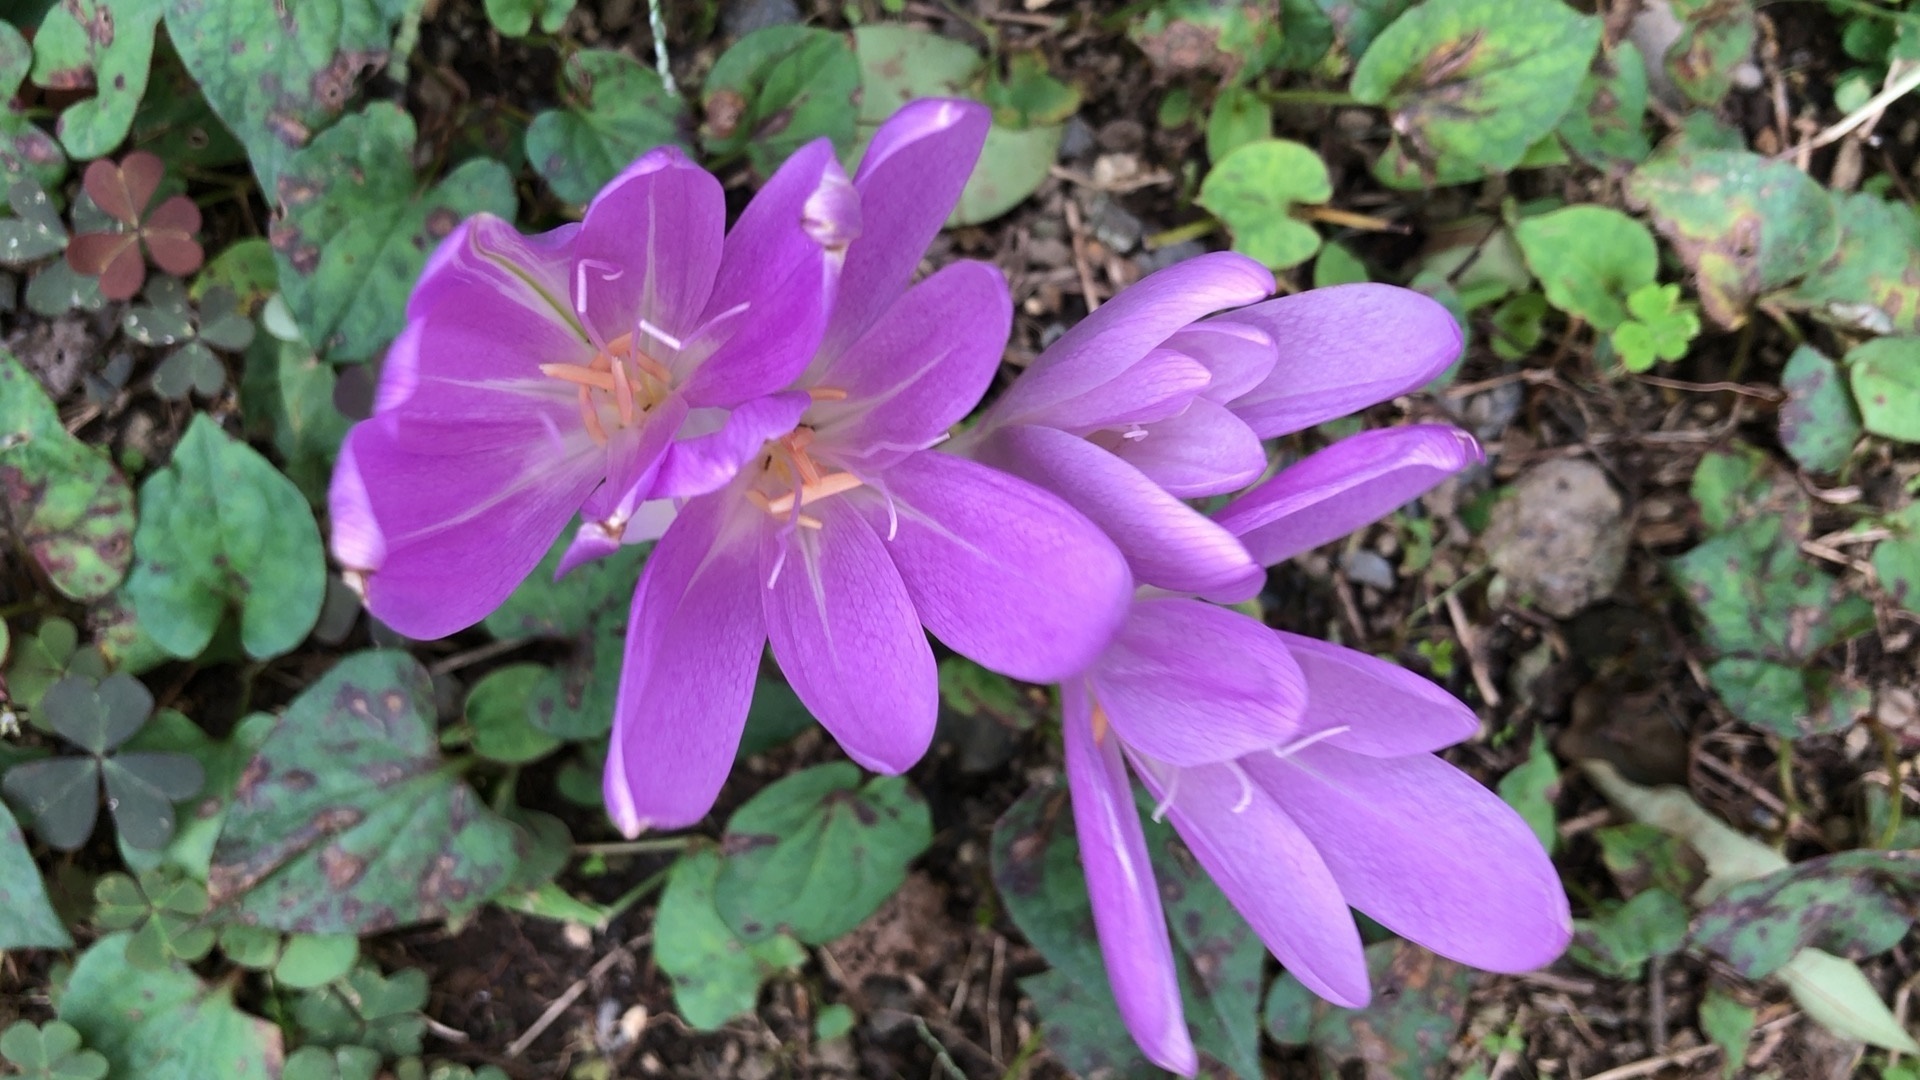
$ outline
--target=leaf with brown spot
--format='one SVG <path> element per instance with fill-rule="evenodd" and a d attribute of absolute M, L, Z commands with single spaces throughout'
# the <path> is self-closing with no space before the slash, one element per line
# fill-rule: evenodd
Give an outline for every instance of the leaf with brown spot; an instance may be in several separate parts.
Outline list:
<path fill-rule="evenodd" d="M 405 653 L 378 651 L 350 655 L 293 702 L 242 773 L 244 779 L 216 844 L 208 884 L 216 905 L 235 908 L 242 919 L 286 931 L 359 934 L 467 912 L 510 883 L 531 842 L 525 829 L 492 812 L 439 756 L 430 679 L 425 671 Z"/>
<path fill-rule="evenodd" d="M 1374 990 L 1374 1000 L 1364 1009 L 1342 1009 L 1316 998 L 1293 977 L 1283 973 L 1270 992 L 1265 1008 L 1266 1025 L 1278 1042 L 1312 1044 L 1318 1076 L 1330 1080 L 1360 1074 L 1371 1080 L 1420 1080 L 1441 1074 L 1464 1017 L 1467 1000 L 1479 975 L 1471 969 L 1441 958 L 1407 941 L 1389 940 L 1366 948 L 1367 967 Z M 1348 1071 L 1356 1060 L 1362 1065 L 1358 1073 Z"/>
<path fill-rule="evenodd" d="M 1774 973 L 1807 946 L 1859 960 L 1883 951 L 1902 941 L 1920 909 L 1920 852 L 1859 850 L 1815 858 L 1765 876 L 1732 886 L 1694 919 L 1692 942 L 1723 958 L 1744 976 L 1757 979 Z"/>
<path fill-rule="evenodd" d="M 93 600 L 109 594 L 126 575 L 133 553 L 133 493 L 106 455 L 66 433 L 54 406 L 36 381 L 4 348 L 0 348 L 0 447 L 0 522 L 9 524 L 56 589 L 72 599 Z"/>

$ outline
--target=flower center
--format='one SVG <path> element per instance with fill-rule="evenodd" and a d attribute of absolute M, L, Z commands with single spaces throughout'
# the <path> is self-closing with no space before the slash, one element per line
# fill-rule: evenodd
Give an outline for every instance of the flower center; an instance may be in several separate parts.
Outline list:
<path fill-rule="evenodd" d="M 798 511 L 814 502 L 864 486 L 864 481 L 846 471 L 827 472 L 808 453 L 815 436 L 813 428 L 803 425 L 786 435 L 767 443 L 761 459 L 763 474 L 769 488 L 783 492 L 775 497 L 762 490 L 749 489 L 746 496 L 772 517 L 786 519 L 803 527 L 821 529 L 820 520 Z"/>
<path fill-rule="evenodd" d="M 609 441 L 607 422 L 611 416 L 617 430 L 626 427 L 664 400 L 672 386 L 672 374 L 664 365 L 633 344 L 633 334 L 627 333 L 599 348 L 591 361 L 585 365 L 560 363 L 539 365 L 544 375 L 575 386 L 583 425 L 596 443 L 603 446 Z"/>

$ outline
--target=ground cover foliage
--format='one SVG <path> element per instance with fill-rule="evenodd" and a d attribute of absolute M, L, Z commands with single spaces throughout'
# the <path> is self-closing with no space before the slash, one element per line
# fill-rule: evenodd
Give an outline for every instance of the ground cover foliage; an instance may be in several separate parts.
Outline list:
<path fill-rule="evenodd" d="M 1009 372 L 1114 291 L 1175 259 L 1228 245 L 1273 267 L 1288 290 L 1366 279 L 1411 285 L 1449 306 L 1469 337 L 1455 371 L 1374 417 L 1459 422 L 1483 440 L 1490 462 L 1375 527 L 1275 570 L 1259 605 L 1271 624 L 1366 649 L 1427 675 L 1477 706 L 1484 733 L 1448 755 L 1518 807 L 1556 855 L 1581 928 L 1567 958 L 1530 977 L 1481 976 L 1377 931 L 1368 941 L 1376 1004 L 1350 1011 L 1322 1004 L 1274 964 L 1168 828 L 1148 827 L 1203 1069 L 1214 1076 L 1915 1076 L 1909 1018 L 1920 841 L 1908 771 L 1920 744 L 1920 172 L 1920 12 L 1878 2 L 1471 0 L 670 2 L 539 0 L 15 0 L 0 6 L 0 329 L 0 1062 L 24 1077 L 426 1077 L 1145 1076 L 1106 991 L 1061 782 L 1056 713 L 1046 694 L 946 656 L 937 750 L 906 777 L 872 778 L 843 760 L 769 666 L 721 809 L 689 833 L 619 841 L 598 800 L 628 597 L 644 547 L 551 582 L 559 550 L 484 625 L 439 642 L 406 642 L 366 619 L 324 554 L 326 477 L 430 250 L 466 214 L 490 210 L 530 230 L 559 224 L 640 151 L 677 142 L 745 197 L 796 147 L 824 135 L 852 162 L 881 120 L 914 96 L 968 95 L 994 110 L 983 161 L 928 265 L 967 255 L 1000 265 L 1017 303 Z M 1286 440 L 1296 454 L 1353 429 L 1347 422 Z"/>

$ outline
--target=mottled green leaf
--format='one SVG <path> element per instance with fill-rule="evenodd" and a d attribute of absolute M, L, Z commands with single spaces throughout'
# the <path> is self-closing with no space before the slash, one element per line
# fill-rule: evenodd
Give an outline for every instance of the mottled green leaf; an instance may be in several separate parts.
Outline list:
<path fill-rule="evenodd" d="M 1341 1009 L 1313 996 L 1294 976 L 1283 972 L 1270 991 L 1265 1008 L 1265 1026 L 1278 1042 L 1312 1044 L 1318 1075 L 1326 1080 L 1340 1080 L 1357 1060 L 1369 1080 L 1421 1080 L 1445 1074 L 1445 1064 L 1464 1018 L 1468 998 L 1478 977 L 1472 969 L 1441 958 L 1407 941 L 1391 940 L 1366 947 L 1366 960 L 1375 999 L 1365 1009 Z"/>
<path fill-rule="evenodd" d="M 567 106 L 538 113 L 528 126 L 525 138 L 527 158 L 562 200 L 582 206 L 629 164 L 647 151 L 663 145 L 687 145 L 685 108 L 652 70 L 625 54 L 604 50 L 582 50 L 569 58 L 565 67 Z"/>
<path fill-rule="evenodd" d="M 1671 11 L 1682 23 L 1681 34 L 1664 56 L 1665 69 L 1674 86 L 1698 105 L 1716 106 L 1731 89 L 1735 70 L 1752 56 L 1757 36 L 1757 26 L 1752 6 L 1745 0 L 1671 0 Z"/>
<path fill-rule="evenodd" d="M 254 0 L 169 0 L 165 10 L 167 35 L 217 115 L 244 143 L 262 191 L 278 197 L 280 174 L 295 153 L 337 118 L 353 95 L 361 74 L 386 64 L 395 26 L 409 4 L 404 0 L 282 0 L 267 5 Z"/>
<path fill-rule="evenodd" d="M 1312 226 L 1289 216 L 1295 204 L 1322 204 L 1332 197 L 1332 186 L 1325 164 L 1313 150 L 1299 143 L 1277 139 L 1265 139 L 1244 144 L 1220 160 L 1204 179 L 1196 202 L 1225 222 L 1232 235 L 1234 249 L 1274 269 L 1285 269 L 1307 260 L 1319 249 L 1320 237 Z"/>
<path fill-rule="evenodd" d="M 1818 183 L 1790 164 L 1742 151 L 1684 149 L 1655 156 L 1632 173 L 1627 182 L 1628 199 L 1648 212 L 1653 223 L 1695 273 L 1702 303 L 1708 316 L 1725 328 L 1736 328 L 1745 322 L 1748 306 L 1760 296 L 1790 284 L 1820 267 L 1834 252 L 1840 236 L 1831 200 Z"/>
<path fill-rule="evenodd" d="M 1902 941 L 1920 908 L 1920 851 L 1851 851 L 1807 860 L 1766 876 L 1734 885 L 1698 914 L 1693 927 L 1693 943 L 1724 959 L 1745 977 L 1760 978 L 1776 972 L 1803 948 L 1810 947 L 1856 959 L 1879 953 Z"/>
<path fill-rule="evenodd" d="M 1819 317 L 1844 328 L 1876 334 L 1920 334 L 1920 214 L 1904 202 L 1883 199 L 1873 194 L 1832 192 L 1841 237 L 1829 258 L 1786 295 L 1787 303 L 1808 307 Z"/>
<path fill-rule="evenodd" d="M 1643 124 L 1649 96 L 1646 67 L 1639 50 L 1631 41 L 1622 41 L 1595 62 L 1594 69 L 1587 74 L 1557 131 L 1570 151 L 1591 165 L 1605 169 L 1629 167 L 1643 161 L 1652 150 Z"/>
<path fill-rule="evenodd" d="M 816 138 L 828 137 L 842 153 L 853 144 L 856 134 L 855 99 L 860 91 L 860 66 L 850 42 L 843 34 L 797 24 L 764 27 L 739 39 L 719 58 L 701 90 L 705 119 L 700 136 L 709 154 L 722 158 L 744 153 L 755 173 L 767 177 L 795 150 Z"/>
<path fill-rule="evenodd" d="M 125 576 L 134 553 L 133 493 L 105 454 L 66 433 L 55 408 L 33 376 L 0 346 L 0 509 L 0 522 L 6 520 L 57 591 L 77 600 L 97 599 L 112 591 Z"/>
<path fill-rule="evenodd" d="M 238 610 L 241 644 L 250 656 L 263 659 L 290 651 L 304 639 L 318 617 L 325 586 L 325 562 L 317 527 L 301 493 L 254 450 L 224 433 L 209 414 L 197 414 L 166 468 L 149 476 L 140 489 L 140 525 L 135 537 L 135 564 L 126 587 L 142 626 L 164 650 L 188 660 L 204 651 L 228 609 Z"/>
<path fill-rule="evenodd" d="M 1791 356 L 1781 376 L 1781 386 L 1789 396 L 1779 409 L 1779 434 L 1783 447 L 1803 468 L 1820 473 L 1836 472 L 1844 466 L 1860 437 L 1862 429 L 1844 381 L 1836 365 L 1811 346 L 1802 345 Z"/>
<path fill-rule="evenodd" d="M 11 811 L 0 802 L 0 950 L 31 948 L 70 948 L 73 940 L 49 903 L 40 872 L 27 848 L 24 836 Z M 0 1041 L 0 1053 L 5 1050 L 4 1041 Z"/>
<path fill-rule="evenodd" d="M 1846 356 L 1849 380 L 1865 429 L 1874 434 L 1906 442 L 1920 442 L 1920 337 L 1889 337 L 1868 341 L 1850 350 Z"/>
<path fill-rule="evenodd" d="M 1580 15 L 1557 0 L 1430 0 L 1402 14 L 1373 42 L 1354 72 L 1350 90 L 1360 101 L 1389 108 L 1401 150 L 1425 168 L 1450 167 L 1499 172 L 1518 166 L 1530 147 L 1554 130 L 1571 105 L 1602 34 L 1600 19 Z"/>
<path fill-rule="evenodd" d="M 1909 611 L 1920 613 L 1920 503 L 1913 503 L 1891 517 L 1887 523 L 1895 532 L 1894 536 L 1876 545 L 1871 560 L 1880 583 L 1890 596 Z"/>
<path fill-rule="evenodd" d="M 93 95 L 66 107 L 55 128 L 68 154 L 82 160 L 100 157 L 113 151 L 125 140 L 147 86 L 156 26 L 162 13 L 162 0 L 68 0 L 48 12 L 34 40 L 33 80 L 37 85 L 58 90 L 93 89 Z"/>
<path fill-rule="evenodd" d="M 1573 960 L 1609 978 L 1637 979 L 1648 959 L 1676 952 L 1687 941 L 1687 909 L 1684 901 L 1660 888 L 1650 888 L 1623 903 L 1607 900 L 1600 905 L 1594 918 L 1574 920 L 1575 936 L 1568 953 Z"/>
<path fill-rule="evenodd" d="M 463 913 L 476 907 L 506 884 L 525 855 L 529 838 L 521 829 L 487 809 L 438 754 L 431 683 L 424 669 L 402 652 L 366 652 L 343 660 L 293 702 L 244 771 L 215 850 L 208 883 L 217 904 L 235 907 L 242 919 L 281 929 L 313 933 L 361 933 Z"/>
<path fill-rule="evenodd" d="M 88 1046 L 105 1056 L 113 1076 L 139 1077 L 143 1080 L 204 1080 L 215 1075 L 225 1080 L 265 1080 L 278 1074 L 283 1055 L 281 1031 L 272 1023 L 240 1012 L 231 1001 L 231 985 L 208 986 L 182 966 L 147 971 L 128 963 L 129 934 L 113 934 L 98 941 L 77 961 L 59 1005 L 60 1018 L 76 1027 Z"/>
<path fill-rule="evenodd" d="M 861 784 L 861 770 L 850 763 L 838 762 L 810 768 L 780 780 L 760 792 L 730 817 L 722 843 L 725 858 L 715 884 L 716 909 L 740 938 L 756 943 L 780 931 L 807 943 L 825 944 L 853 929 L 899 888 L 910 864 L 932 841 L 931 819 L 925 802 L 901 777 L 877 777 Z"/>
<path fill-rule="evenodd" d="M 1014 130 L 1063 123 L 1077 111 L 1082 97 L 1076 88 L 1051 76 L 1045 54 L 1036 50 L 1011 54 L 1007 59 L 1005 78 L 990 78 L 982 89 L 982 99 L 992 109 L 994 123 Z"/>
<path fill-rule="evenodd" d="M 530 721 L 532 700 L 550 671 L 539 664 L 514 664 L 491 671 L 472 687 L 466 701 L 466 720 L 472 728 L 474 751 L 489 759 L 509 764 L 520 764 L 536 760 L 560 746 L 560 740 L 533 726 Z"/>
<path fill-rule="evenodd" d="M 66 172 L 67 161 L 59 142 L 29 119 L 15 101 L 19 88 L 29 74 L 33 61 L 33 47 L 11 21 L 0 20 L 0 181 L 10 184 L 24 178 L 43 186 L 56 184 Z"/>
<path fill-rule="evenodd" d="M 1633 291 L 1656 280 L 1658 254 L 1653 237 L 1644 225 L 1614 209 L 1584 203 L 1520 221 L 1513 231 L 1529 266 L 1555 308 L 1585 320 L 1601 331 L 1611 331 L 1629 317 L 1625 300 Z"/>
<path fill-rule="evenodd" d="M 1283 28 L 1268 7 L 1236 0 L 1159 0 L 1127 23 L 1128 35 L 1161 74 L 1176 77 L 1205 73 L 1216 75 L 1231 83 L 1249 81 L 1289 60 Z"/>
<path fill-rule="evenodd" d="M 279 207 L 271 231 L 282 292 L 310 344 L 331 361 L 363 361 L 378 355 L 403 327 L 406 297 L 434 246 L 465 217 L 485 211 L 511 220 L 516 202 L 511 176 L 500 163 L 484 159 L 468 160 L 424 192 L 413 170 L 414 121 L 395 105 L 379 102 L 341 120 L 287 160 L 274 189 Z"/>
<path fill-rule="evenodd" d="M 686 852 L 675 862 L 655 916 L 653 930 L 654 960 L 672 981 L 675 1003 L 686 1023 L 697 1030 L 711 1030 L 754 1008 L 761 984 L 771 975 L 798 968 L 806 959 L 806 951 L 791 937 L 780 933 L 753 945 L 736 936 L 715 907 L 716 881 L 723 867 L 720 854 L 703 846 Z"/>

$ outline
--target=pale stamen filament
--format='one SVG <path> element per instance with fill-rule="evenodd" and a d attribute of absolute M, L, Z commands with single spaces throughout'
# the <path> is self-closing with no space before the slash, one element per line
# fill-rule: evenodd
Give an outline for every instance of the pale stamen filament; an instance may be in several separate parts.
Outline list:
<path fill-rule="evenodd" d="M 1254 796 L 1254 791 L 1252 783 L 1246 772 L 1234 760 L 1221 763 L 1237 778 L 1241 786 L 1241 795 L 1231 809 L 1231 813 L 1240 814 L 1250 806 Z"/>
<path fill-rule="evenodd" d="M 1281 760 L 1286 760 L 1300 751 L 1322 741 L 1350 731 L 1350 725 L 1342 725 L 1320 731 L 1285 745 L 1271 749 L 1271 753 Z"/>
<path fill-rule="evenodd" d="M 1163 795 L 1156 805 L 1151 815 L 1151 819 L 1156 823 L 1162 822 L 1174 803 L 1178 790 L 1181 771 L 1176 768 L 1170 768 Z"/>

